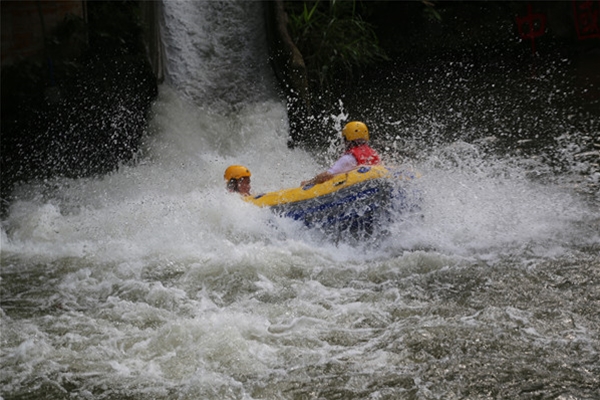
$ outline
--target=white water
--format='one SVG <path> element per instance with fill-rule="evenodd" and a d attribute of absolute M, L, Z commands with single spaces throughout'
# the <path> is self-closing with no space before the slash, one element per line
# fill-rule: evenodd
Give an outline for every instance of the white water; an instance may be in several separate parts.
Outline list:
<path fill-rule="evenodd" d="M 424 174 L 419 184 L 424 193 L 423 222 L 395 223 L 391 236 L 375 247 L 331 243 L 291 221 L 280 219 L 225 192 L 222 174 L 227 165 L 238 162 L 251 168 L 254 193 L 293 186 L 320 170 L 330 153 L 315 158 L 304 151 L 287 149 L 286 107 L 275 97 L 268 68 L 259 65 L 263 47 L 224 41 L 238 36 L 248 14 L 259 16 L 260 3 L 220 3 L 169 3 L 165 4 L 167 20 L 168 78 L 154 106 L 152 128 L 139 163 L 102 177 L 73 180 L 59 179 L 22 186 L 2 228 L 2 397 L 27 398 L 27 393 L 48 398 L 338 398 L 429 398 L 468 397 L 466 387 L 477 397 L 491 391 L 513 397 L 527 384 L 547 388 L 562 380 L 576 398 L 583 398 L 597 381 L 593 367 L 598 355 L 597 311 L 586 304 L 597 304 L 599 264 L 597 250 L 600 239 L 597 213 L 567 185 L 528 180 L 532 160 L 498 159 L 483 152 L 478 145 L 459 142 L 426 151 L 414 165 Z M 217 15 L 224 27 L 195 31 L 187 23 Z M 226 75 L 211 75 L 225 67 L 197 66 L 208 54 L 219 63 L 235 59 Z M 245 66 L 238 60 L 240 47 L 251 47 L 246 57 L 259 57 Z M 560 291 L 569 282 L 579 285 L 590 298 L 576 298 L 577 288 Z M 491 379 L 499 370 L 524 378 Z M 339 125 L 339 116 L 331 116 L 331 127 Z M 565 372 L 556 371 L 557 362 L 566 365 Z M 183 23 L 181 30 L 172 28 L 175 20 Z M 260 41 L 260 34 L 240 35 Z M 210 32 L 222 29 L 215 39 Z"/>

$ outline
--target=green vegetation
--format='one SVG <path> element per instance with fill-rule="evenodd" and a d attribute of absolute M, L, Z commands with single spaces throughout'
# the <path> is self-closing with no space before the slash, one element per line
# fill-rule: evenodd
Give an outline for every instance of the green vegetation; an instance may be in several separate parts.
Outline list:
<path fill-rule="evenodd" d="M 318 1 L 286 2 L 286 8 L 289 18 L 289 27 L 292 38 L 304 58 L 308 73 L 309 83 L 313 89 L 325 89 L 334 82 L 340 80 L 348 80 L 355 76 L 361 69 L 388 58 L 379 44 L 378 38 L 372 25 L 362 18 L 369 11 L 362 2 L 353 0 L 349 1 L 333 0 L 329 1 Z"/>

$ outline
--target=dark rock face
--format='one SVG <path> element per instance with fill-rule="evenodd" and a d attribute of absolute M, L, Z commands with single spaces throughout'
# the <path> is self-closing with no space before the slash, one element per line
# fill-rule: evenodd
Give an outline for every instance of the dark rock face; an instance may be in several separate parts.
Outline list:
<path fill-rule="evenodd" d="M 290 126 L 290 146 L 302 140 L 303 136 L 302 131 L 311 108 L 306 67 L 302 55 L 291 38 L 288 31 L 288 17 L 282 0 L 265 1 L 267 38 L 271 57 L 271 64 L 275 75 L 280 83 L 283 95 L 287 98 L 288 115 Z"/>
<path fill-rule="evenodd" d="M 147 60 L 141 34 L 142 28 L 137 18 L 138 2 L 87 2 L 87 23 L 81 20 L 66 20 L 48 33 L 46 56 L 43 60 L 32 58 L 2 68 L 2 138 L 1 165 L 2 171 L 1 194 L 3 211 L 10 201 L 10 193 L 16 183 L 33 179 L 44 179 L 55 176 L 79 177 L 107 173 L 134 159 L 146 130 L 148 114 L 153 100 L 157 94 L 157 81 Z M 72 48 L 72 38 L 81 36 L 88 37 L 87 47 L 77 52 L 63 50 Z"/>

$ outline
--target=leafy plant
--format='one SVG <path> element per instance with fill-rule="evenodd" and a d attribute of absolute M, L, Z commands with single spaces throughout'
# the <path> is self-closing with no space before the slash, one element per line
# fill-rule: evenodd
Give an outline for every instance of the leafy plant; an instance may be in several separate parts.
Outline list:
<path fill-rule="evenodd" d="M 386 54 L 380 46 L 377 36 L 371 24 L 364 20 L 358 10 L 360 3 L 354 0 L 348 1 L 335 0 L 325 1 L 286 2 L 286 7 L 289 17 L 289 27 L 292 38 L 303 56 L 308 72 L 311 85 L 322 89 L 337 79 L 351 79 L 357 71 L 376 62 L 387 59 Z"/>

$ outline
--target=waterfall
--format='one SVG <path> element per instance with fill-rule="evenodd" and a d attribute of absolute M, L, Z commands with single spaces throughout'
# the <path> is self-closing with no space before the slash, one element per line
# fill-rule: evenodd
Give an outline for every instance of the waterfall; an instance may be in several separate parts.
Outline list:
<path fill-rule="evenodd" d="M 262 101 L 275 96 L 275 81 L 269 62 L 266 38 L 263 3 L 258 1 L 163 1 L 159 7 L 159 30 L 163 49 L 165 82 L 198 104 L 204 106 L 219 106 L 228 109 L 235 108 L 243 103 Z"/>

